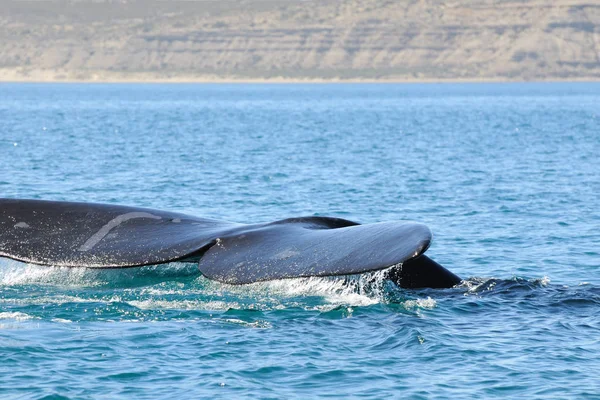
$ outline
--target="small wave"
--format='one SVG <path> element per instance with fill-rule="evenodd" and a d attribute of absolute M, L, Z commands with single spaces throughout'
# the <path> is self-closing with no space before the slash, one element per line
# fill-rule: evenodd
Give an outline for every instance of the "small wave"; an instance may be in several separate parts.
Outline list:
<path fill-rule="evenodd" d="M 482 278 L 470 278 L 454 288 L 465 296 L 489 299 L 498 298 L 511 301 L 522 306 L 542 309 L 549 307 L 558 309 L 563 308 L 581 308 L 600 305 L 600 288 L 588 283 L 578 284 L 574 286 L 551 284 L 550 279 L 546 276 L 539 278 L 527 279 L 519 277 L 514 277 L 510 279 Z"/>
<path fill-rule="evenodd" d="M 473 277 L 463 281 L 455 289 L 466 290 L 463 295 L 467 296 L 473 294 L 481 294 L 486 292 L 499 293 L 503 291 L 530 290 L 537 288 L 547 287 L 550 283 L 550 279 L 546 276 L 541 278 L 527 279 L 518 277 L 514 277 L 510 279 L 484 278 L 480 277 Z"/>

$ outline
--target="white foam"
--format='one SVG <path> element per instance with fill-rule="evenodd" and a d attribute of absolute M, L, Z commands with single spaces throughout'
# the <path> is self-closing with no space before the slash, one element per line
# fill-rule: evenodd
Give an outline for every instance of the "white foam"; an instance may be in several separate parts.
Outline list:
<path fill-rule="evenodd" d="M 425 309 L 433 309 L 437 304 L 436 300 L 435 300 L 430 297 L 425 298 L 427 299 L 420 299 L 408 300 L 402 303 L 406 309 L 418 309 L 416 308 Z"/>
<path fill-rule="evenodd" d="M 286 279 L 242 285 L 231 285 L 219 283 L 200 276 L 194 282 L 197 289 L 186 288 L 183 283 L 177 288 L 170 288 L 153 287 L 143 288 L 136 299 L 123 301 L 141 310 L 156 309 L 210 310 L 249 309 L 269 310 L 296 307 L 321 311 L 328 311 L 340 306 L 352 307 L 373 305 L 384 301 L 383 279 L 386 275 L 379 272 L 368 276 L 346 277 L 318 277 Z M 170 297 L 185 294 L 186 300 L 168 298 Z M 321 297 L 316 303 L 307 299 L 312 297 Z M 199 300 L 189 299 L 189 295 L 197 295 Z M 120 301 L 114 297 L 113 301 Z"/>
<path fill-rule="evenodd" d="M 135 300 L 127 301 L 126 303 L 141 310 L 164 309 L 193 310 L 205 310 L 226 311 L 230 309 L 242 308 L 239 303 L 222 301 L 182 300 L 171 300 L 149 299 L 143 300 Z"/>
<path fill-rule="evenodd" d="M 22 321 L 34 319 L 35 317 L 29 315 L 25 313 L 19 312 L 0 312 L 0 320 L 7 320 Z"/>
<path fill-rule="evenodd" d="M 548 276 L 543 276 L 539 281 L 540 284 L 545 287 L 550 283 L 550 280 Z"/>
<path fill-rule="evenodd" d="M 220 293 L 224 290 L 233 294 L 240 296 L 256 297 L 263 300 L 270 301 L 277 300 L 284 301 L 289 298 L 321 296 L 329 306 L 320 306 L 325 310 L 334 308 L 340 305 L 355 306 L 366 306 L 376 304 L 384 301 L 383 281 L 388 271 L 379 271 L 375 273 L 349 277 L 315 277 L 284 279 L 250 284 L 241 286 L 218 284 L 214 283 L 207 286 L 220 285 Z"/>
<path fill-rule="evenodd" d="M 197 266 L 183 263 L 176 263 L 146 266 L 134 268 L 112 269 L 105 269 L 78 267 L 39 266 L 11 260 L 1 259 L 0 264 L 0 285 L 10 286 L 28 284 L 43 284 L 82 287 L 95 287 L 103 285 L 109 282 L 131 282 L 141 277 L 154 276 L 158 278 L 177 276 L 184 276 L 192 274 L 199 274 Z"/>
<path fill-rule="evenodd" d="M 83 303 L 93 301 L 97 301 L 96 299 L 84 298 L 75 296 L 63 295 L 58 295 L 54 296 L 26 297 L 20 298 L 0 299 L 0 303 L 6 303 L 24 305 L 45 305 L 50 304 L 61 305 L 67 303 Z"/>
<path fill-rule="evenodd" d="M 67 319 L 59 318 L 54 318 L 53 317 L 52 322 L 63 323 L 72 323 L 72 321 Z"/>
<path fill-rule="evenodd" d="M 272 326 L 269 322 L 265 321 L 257 320 L 258 321 L 249 322 L 238 319 L 231 318 L 221 319 L 220 321 L 233 324 L 240 325 L 246 327 L 264 329 L 270 328 Z"/>
<path fill-rule="evenodd" d="M 463 295 L 467 296 L 474 293 L 478 293 L 482 289 L 489 290 L 493 290 L 497 282 L 491 281 L 492 278 L 470 278 L 470 279 L 462 281 L 458 287 L 462 287 L 468 290 Z M 488 286 L 484 287 L 487 283 Z"/>
<path fill-rule="evenodd" d="M 85 268 L 52 267 L 48 266 L 40 266 L 22 263 L 14 261 L 0 264 L 0 284 L 8 286 L 28 284 L 57 284 L 64 285 L 93 286 L 100 283 L 94 279 L 94 273 Z"/>

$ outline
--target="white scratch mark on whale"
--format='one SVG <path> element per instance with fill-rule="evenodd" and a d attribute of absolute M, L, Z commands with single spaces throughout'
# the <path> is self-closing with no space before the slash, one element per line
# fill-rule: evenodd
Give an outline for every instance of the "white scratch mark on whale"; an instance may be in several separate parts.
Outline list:
<path fill-rule="evenodd" d="M 100 230 L 90 237 L 83 245 L 79 247 L 78 251 L 84 252 L 90 250 L 98 244 L 102 239 L 108 235 L 111 230 L 117 227 L 121 224 L 129 220 L 137 218 L 142 218 L 161 219 L 161 217 L 145 212 L 131 212 L 129 213 L 123 214 L 116 217 L 103 226 Z"/>

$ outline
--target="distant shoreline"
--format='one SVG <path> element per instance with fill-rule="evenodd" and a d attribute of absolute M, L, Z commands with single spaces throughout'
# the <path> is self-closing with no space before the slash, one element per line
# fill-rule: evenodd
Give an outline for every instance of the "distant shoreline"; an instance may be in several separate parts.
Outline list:
<path fill-rule="evenodd" d="M 429 84 L 444 83 L 516 83 L 571 82 L 600 82 L 600 78 L 596 77 L 558 78 L 557 77 L 526 79 L 498 77 L 494 78 L 412 78 L 385 78 L 377 79 L 355 78 L 338 78 L 334 79 L 320 78 L 288 78 L 284 77 L 272 78 L 217 77 L 208 77 L 204 76 L 192 77 L 163 78 L 157 77 L 122 77 L 84 78 L 79 79 L 75 78 L 55 79 L 48 78 L 4 76 L 0 75 L 0 83 L 56 83 L 75 84 L 79 83 L 98 84 L 123 84 L 127 83 L 134 84 L 347 84 L 351 83 L 370 84 L 420 84 L 425 83 Z"/>

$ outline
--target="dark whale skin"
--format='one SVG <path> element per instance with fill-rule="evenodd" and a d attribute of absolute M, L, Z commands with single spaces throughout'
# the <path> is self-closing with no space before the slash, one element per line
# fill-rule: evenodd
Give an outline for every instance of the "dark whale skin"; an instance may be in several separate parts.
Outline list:
<path fill-rule="evenodd" d="M 207 278 L 230 284 L 245 284 L 260 281 L 298 277 L 352 275 L 384 269 L 404 263 L 404 268 L 396 267 L 390 270 L 389 277 L 402 287 L 451 287 L 461 280 L 437 263 L 422 255 L 429 246 L 432 238 L 430 230 L 424 224 L 395 221 L 361 225 L 355 222 L 338 218 L 322 217 L 292 218 L 268 223 L 240 224 L 151 209 L 107 204 L 67 202 L 20 199 L 0 199 L 0 256 L 35 264 L 70 267 L 105 268 L 123 268 L 180 261 L 197 262 L 200 270 Z"/>

